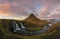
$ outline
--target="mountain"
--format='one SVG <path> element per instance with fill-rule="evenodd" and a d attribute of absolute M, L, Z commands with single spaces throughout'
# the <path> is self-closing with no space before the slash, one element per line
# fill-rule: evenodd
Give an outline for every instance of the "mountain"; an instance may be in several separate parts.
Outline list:
<path fill-rule="evenodd" d="M 26 20 L 31 21 L 39 21 L 41 20 L 37 18 L 34 14 L 30 14 L 28 18 L 24 19 Z"/>
<path fill-rule="evenodd" d="M 22 21 L 24 21 L 33 23 L 43 26 L 48 24 L 49 23 L 45 20 L 41 20 L 37 18 L 34 14 L 30 14 L 29 17 Z"/>

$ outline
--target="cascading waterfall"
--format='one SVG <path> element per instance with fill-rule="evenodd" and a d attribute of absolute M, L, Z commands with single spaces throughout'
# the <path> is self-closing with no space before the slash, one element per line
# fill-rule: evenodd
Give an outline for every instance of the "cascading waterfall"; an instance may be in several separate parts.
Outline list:
<path fill-rule="evenodd" d="M 22 28 L 26 28 L 27 27 L 23 27 L 25 26 L 21 23 L 20 23 Z"/>
<path fill-rule="evenodd" d="M 19 28 L 19 27 L 16 22 L 16 30 L 21 30 L 21 28 Z"/>

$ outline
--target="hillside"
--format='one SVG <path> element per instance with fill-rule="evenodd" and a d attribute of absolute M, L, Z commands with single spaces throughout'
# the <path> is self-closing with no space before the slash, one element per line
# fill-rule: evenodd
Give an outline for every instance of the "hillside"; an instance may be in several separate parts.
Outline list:
<path fill-rule="evenodd" d="M 52 25 L 48 31 L 49 32 L 51 32 L 55 30 L 60 30 L 59 27 L 60 29 L 60 22 L 57 23 Z"/>
<path fill-rule="evenodd" d="M 60 22 L 57 23 L 52 25 L 48 31 L 46 33 L 42 34 L 42 37 L 41 35 L 42 39 L 60 39 Z"/>
<path fill-rule="evenodd" d="M 42 26 L 35 23 L 26 21 L 13 20 L 7 19 L 0 19 L 0 39 L 9 39 L 9 38 L 14 39 L 30 39 L 28 38 L 35 39 L 39 39 L 40 37 L 39 36 L 41 35 L 32 35 L 31 37 L 29 36 L 25 36 L 17 35 L 10 31 L 9 28 L 11 26 L 12 26 L 11 22 L 15 21 L 19 23 L 22 22 L 25 26 L 25 28 L 26 26 L 28 31 L 33 31 L 42 29 L 44 27 L 40 27 Z M 3 37 L 4 37 L 5 38 L 3 38 Z M 37 38 L 34 38 L 35 37 Z"/>
<path fill-rule="evenodd" d="M 9 31 L 9 26 L 12 26 L 10 25 L 10 22 L 14 21 L 14 20 L 10 20 L 9 19 L 7 20 L 7 19 L 2 19 L 0 20 L 0 39 L 9 39 L 10 38 L 10 39 L 29 39 L 30 38 L 30 39 L 55 39 L 55 38 L 58 38 L 59 39 L 60 37 L 59 36 L 60 36 L 60 23 L 56 23 L 56 24 L 52 25 L 52 27 L 48 30 L 49 31 L 40 35 L 40 34 L 39 35 L 32 35 L 32 36 L 22 36 L 22 35 L 17 35 L 17 34 L 12 33 L 11 31 Z M 18 22 L 18 20 L 15 20 L 16 21 Z M 21 21 L 19 21 L 20 23 Z M 31 28 L 30 28 L 31 31 Z M 36 25 L 36 26 L 38 26 Z M 35 26 L 35 25 L 34 25 Z M 38 27 L 37 27 L 38 28 Z M 33 28 L 32 28 L 33 29 Z M 3 38 L 4 37 L 4 38 Z"/>

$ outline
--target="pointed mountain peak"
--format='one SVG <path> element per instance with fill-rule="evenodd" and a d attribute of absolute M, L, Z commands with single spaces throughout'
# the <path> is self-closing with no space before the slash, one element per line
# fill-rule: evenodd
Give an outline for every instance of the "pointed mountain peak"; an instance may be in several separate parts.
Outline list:
<path fill-rule="evenodd" d="M 31 18 L 36 18 L 36 17 L 32 12 L 29 16 L 29 18 L 33 17 Z"/>
<path fill-rule="evenodd" d="M 31 13 L 30 16 L 34 16 L 35 18 L 35 15 Z"/>

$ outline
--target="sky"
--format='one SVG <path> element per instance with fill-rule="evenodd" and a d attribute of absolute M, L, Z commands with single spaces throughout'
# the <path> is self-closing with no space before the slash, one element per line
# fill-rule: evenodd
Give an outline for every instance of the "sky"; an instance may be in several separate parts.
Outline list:
<path fill-rule="evenodd" d="M 32 12 L 37 18 L 42 19 L 52 19 L 50 18 L 59 19 L 60 17 L 60 0 L 0 0 L 0 19 L 16 19 L 23 20 L 26 19 Z"/>

